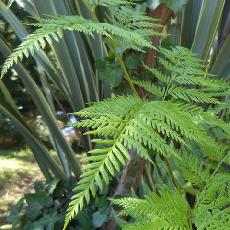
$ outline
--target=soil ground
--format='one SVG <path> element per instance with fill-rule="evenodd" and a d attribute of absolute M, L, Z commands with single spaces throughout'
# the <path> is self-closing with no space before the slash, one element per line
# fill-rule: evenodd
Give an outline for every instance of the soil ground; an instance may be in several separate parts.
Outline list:
<path fill-rule="evenodd" d="M 16 150 L 18 149 L 12 150 L 0 150 L 0 198 L 1 196 L 0 203 L 0 230 L 7 229 L 11 229 L 6 220 L 12 206 L 22 197 L 24 193 L 32 192 L 33 188 L 34 182 L 40 180 L 44 180 L 44 179 L 36 163 L 30 150 L 26 148 L 27 149 Z"/>

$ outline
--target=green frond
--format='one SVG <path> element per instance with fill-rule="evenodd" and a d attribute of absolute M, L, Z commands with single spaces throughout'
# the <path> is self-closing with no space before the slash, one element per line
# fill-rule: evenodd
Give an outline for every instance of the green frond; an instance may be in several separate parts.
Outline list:
<path fill-rule="evenodd" d="M 177 165 L 181 174 L 184 179 L 195 185 L 204 185 L 209 180 L 210 176 L 210 172 L 202 158 L 197 158 L 199 157 L 194 154 L 193 154 L 186 152 L 182 152 L 180 155 L 181 158 L 179 158 L 175 159 L 177 163 Z"/>
<path fill-rule="evenodd" d="M 187 230 L 187 227 L 175 226 L 173 226 L 167 222 L 163 220 L 155 218 L 157 219 L 153 220 L 137 221 L 133 224 L 128 224 L 124 227 L 121 229 L 126 230 L 154 230 Z"/>
<path fill-rule="evenodd" d="M 135 149 L 138 155 L 151 162 L 151 154 L 160 154 L 175 159 L 178 165 L 182 176 L 194 185 L 205 185 L 210 177 L 210 169 L 203 170 L 203 164 L 198 157 L 179 151 L 177 146 L 188 146 L 188 142 L 195 142 L 209 157 L 216 151 L 222 154 L 226 149 L 215 140 L 206 130 L 206 126 L 218 127 L 229 133 L 229 127 L 212 112 L 206 112 L 201 106 L 190 103 L 206 103 L 219 104 L 218 100 L 213 96 L 213 92 L 217 92 L 227 88 L 227 83 L 222 82 L 219 87 L 216 80 L 208 80 L 211 76 L 204 71 L 204 64 L 186 49 L 177 47 L 170 50 L 160 49 L 161 54 L 165 56 L 159 60 L 165 69 L 160 71 L 146 67 L 151 73 L 155 75 L 160 84 L 146 81 L 134 81 L 132 82 L 162 99 L 157 101 L 143 100 L 136 96 L 119 96 L 96 103 L 89 107 L 75 114 L 83 118 L 77 125 L 81 127 L 86 127 L 91 130 L 86 133 L 97 137 L 92 141 L 104 146 L 100 149 L 91 150 L 85 160 L 88 164 L 84 168 L 81 178 L 75 189 L 75 194 L 71 200 L 66 218 L 65 227 L 68 223 L 83 207 L 85 203 L 89 203 L 91 197 L 95 196 L 98 187 L 101 191 L 104 185 L 109 183 L 109 176 L 114 176 L 121 168 L 129 158 L 129 149 Z M 146 218 L 145 227 L 158 225 L 160 229 L 186 229 L 191 228 L 189 206 L 181 193 L 164 190 L 161 195 L 151 194 L 142 200 L 129 198 L 117 201 L 124 209 L 121 213 L 130 216 Z M 127 225 L 125 229 L 140 229 L 143 218 L 132 225 Z"/>
<path fill-rule="evenodd" d="M 178 133 L 191 140 L 193 140 L 199 143 L 200 143 L 204 142 L 207 138 L 210 142 L 208 135 L 205 130 L 201 127 L 194 121 L 194 117 L 192 115 L 194 108 L 193 106 L 188 106 L 188 104 L 179 103 L 168 101 L 157 102 L 153 101 L 154 102 L 149 102 L 146 106 L 146 108 L 144 112 L 143 110 L 143 114 L 148 114 L 148 116 L 151 112 L 153 117 L 154 115 L 156 119 L 166 123 L 169 126 L 175 131 Z"/>
<path fill-rule="evenodd" d="M 64 30 L 76 31 L 81 32 L 88 35 L 93 37 L 94 33 L 111 38 L 116 36 L 132 47 L 147 47 L 152 48 L 151 42 L 144 36 L 140 33 L 130 29 L 127 27 L 122 27 L 118 25 L 114 25 L 107 23 L 96 23 L 92 21 L 79 16 L 54 16 L 47 19 L 38 19 L 38 23 L 34 25 L 39 28 L 33 33 L 29 35 L 21 45 L 17 48 L 13 52 L 6 61 L 4 65 L 1 74 L 2 78 L 9 68 L 12 67 L 13 63 L 17 63 L 18 61 L 23 59 L 24 56 L 28 57 L 30 53 L 32 56 L 35 51 L 45 47 L 47 43 L 51 45 L 53 41 L 58 41 L 62 36 Z"/>
<path fill-rule="evenodd" d="M 124 146 L 120 141 L 116 141 L 112 146 L 102 149 L 95 149 L 89 152 L 93 155 L 85 158 L 85 160 L 89 162 L 87 166 L 84 167 L 84 171 L 75 189 L 74 188 L 75 195 L 73 196 L 68 208 L 65 222 L 64 229 L 66 228 L 70 220 L 75 216 L 81 211 L 83 207 L 85 202 L 89 203 L 91 196 L 95 197 L 97 189 L 96 184 L 101 191 L 105 184 L 109 184 L 109 175 L 114 176 L 116 172 L 120 171 L 120 167 L 130 158 L 129 154 Z"/>
<path fill-rule="evenodd" d="M 161 54 L 163 55 L 164 59 L 160 58 L 159 59 L 160 63 L 166 68 L 164 69 L 175 70 L 172 72 L 180 74 L 181 75 L 185 75 L 187 74 L 191 76 L 210 76 L 210 74 L 205 71 L 204 70 L 206 66 L 204 63 L 202 63 L 201 59 L 197 58 L 190 50 L 183 47 L 172 47 L 171 49 L 167 49 L 160 47 L 159 49 Z"/>
<path fill-rule="evenodd" d="M 166 142 L 166 138 L 170 138 L 175 141 L 184 144 L 186 138 L 202 145 L 205 143 L 209 145 L 215 145 L 215 141 L 211 138 L 203 127 L 198 122 L 197 116 L 202 117 L 202 109 L 193 105 L 182 103 L 178 103 L 171 101 L 154 101 L 142 100 L 136 96 L 119 96 L 96 103 L 92 106 L 81 111 L 75 114 L 85 118 L 77 125 L 94 129 L 86 133 L 102 137 L 112 137 L 108 140 L 99 139 L 93 140 L 97 143 L 106 144 L 105 148 L 93 150 L 89 152 L 90 156 L 85 159 L 89 162 L 75 190 L 76 195 L 74 195 L 70 204 L 66 218 L 66 224 L 82 209 L 85 202 L 88 203 L 90 198 L 90 193 L 94 198 L 97 184 L 101 190 L 104 184 L 108 183 L 108 175 L 114 176 L 129 157 L 128 149 L 135 148 L 138 154 L 145 159 L 151 161 L 149 150 L 151 150 L 164 156 L 170 156 L 179 157 L 178 151 L 174 148 L 174 144 L 170 145 Z"/>
<path fill-rule="evenodd" d="M 85 202 L 88 203 L 91 195 L 94 197 L 96 193 L 96 186 L 97 184 L 102 191 L 104 184 L 108 184 L 110 175 L 114 176 L 116 172 L 120 171 L 120 166 L 124 165 L 129 158 L 128 147 L 135 145 L 138 152 L 141 151 L 141 155 L 146 158 L 149 158 L 147 150 L 143 147 L 134 141 L 131 137 L 127 137 L 124 135 L 127 128 L 141 108 L 142 108 L 144 103 L 138 97 L 132 96 L 128 97 L 121 97 L 105 100 L 100 103 L 95 103 L 94 106 L 85 109 L 77 114 L 92 118 L 95 114 L 95 119 L 88 120 L 80 122 L 83 126 L 92 127 L 96 125 L 97 129 L 90 132 L 92 134 L 96 134 L 100 136 L 106 135 L 107 137 L 110 134 L 117 138 L 114 140 L 102 140 L 98 139 L 93 141 L 97 143 L 103 142 L 107 144 L 106 148 L 99 149 L 95 149 L 89 152 L 92 156 L 86 157 L 85 160 L 89 162 L 85 168 L 79 182 L 74 190 L 76 194 L 72 197 L 72 201 L 70 202 L 64 228 L 68 225 L 69 221 L 82 209 Z M 117 119 L 117 116 L 122 118 L 119 126 L 123 128 L 117 129 L 109 126 L 112 121 L 112 118 Z M 106 109 L 111 116 L 111 109 L 114 113 L 110 120 L 105 121 L 104 116 L 106 116 Z M 130 103 L 129 107 L 125 102 L 125 99 Z M 110 106 L 116 104 L 116 105 L 112 110 Z M 101 109 L 104 109 L 102 116 Z"/>
<path fill-rule="evenodd" d="M 156 96 L 163 97 L 163 93 L 161 88 L 155 85 L 149 81 L 143 81 L 137 80 L 133 80 L 133 82 L 134 84 L 139 86 L 143 88 L 152 94 Z"/>
<path fill-rule="evenodd" d="M 160 63 L 162 67 L 161 70 L 156 69 L 152 69 L 146 66 L 143 66 L 158 80 L 152 83 L 145 81 L 134 81 L 134 85 L 135 84 L 143 88 L 152 94 L 163 98 L 163 100 L 173 98 L 192 103 L 204 103 L 219 104 L 217 97 L 229 95 L 229 86 L 228 82 L 219 80 L 211 79 L 213 76 L 204 71 L 205 67 L 201 60 L 194 55 L 187 49 L 182 47 L 178 47 L 167 49 L 160 47 L 159 52 L 161 56 L 158 58 Z"/>
<path fill-rule="evenodd" d="M 198 197 L 197 203 L 196 207 L 194 211 L 194 221 L 196 225 L 198 230 L 203 230 L 207 229 L 212 230 L 226 230 L 230 228 L 230 174 L 217 174 L 209 180 L 207 185 Z"/>
<path fill-rule="evenodd" d="M 170 90 L 169 91 L 168 93 L 174 98 L 179 99 L 190 102 L 194 102 L 207 103 L 216 104 L 220 103 L 218 100 L 208 93 L 206 93 L 203 91 L 196 89 L 189 89 L 184 87 L 178 86 L 180 87 L 176 87 Z"/>
<path fill-rule="evenodd" d="M 140 222 L 144 222 L 143 219 L 147 221 L 153 222 L 153 226 L 158 223 L 158 224 L 162 223 L 162 228 L 168 229 L 166 228 L 170 226 L 174 229 L 185 229 L 189 226 L 188 217 L 190 210 L 189 206 L 185 198 L 181 193 L 174 191 L 170 191 L 166 189 L 161 192 L 161 197 L 154 193 L 152 193 L 146 196 L 145 199 L 128 198 L 116 199 L 112 202 L 122 207 L 122 212 L 121 210 L 120 215 L 125 216 L 139 217 L 142 221 Z M 136 229 L 137 226 L 134 224 L 130 229 Z"/>
<path fill-rule="evenodd" d="M 162 73 L 162 72 L 155 68 L 151 68 L 145 65 L 144 64 L 144 68 L 150 72 L 153 76 L 157 78 L 160 82 L 168 84 L 170 80 L 170 76 L 168 76 Z"/>
<path fill-rule="evenodd" d="M 108 115 L 110 116 L 123 117 L 134 108 L 141 106 L 143 102 L 139 97 L 129 96 L 116 96 L 118 97 L 114 97 L 107 99 L 105 99 L 102 101 L 94 103 L 93 106 L 87 108 L 75 113 L 77 115 L 86 118 L 100 118 Z M 84 122 L 84 120 L 81 121 Z"/>

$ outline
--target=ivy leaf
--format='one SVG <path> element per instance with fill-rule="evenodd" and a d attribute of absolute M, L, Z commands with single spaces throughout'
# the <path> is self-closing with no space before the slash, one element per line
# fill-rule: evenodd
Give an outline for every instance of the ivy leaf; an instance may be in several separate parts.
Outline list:
<path fill-rule="evenodd" d="M 98 211 L 94 213 L 93 216 L 93 223 L 94 227 L 98 228 L 102 226 L 103 224 L 107 219 L 107 215 L 99 213 L 101 212 L 99 211 Z"/>
<path fill-rule="evenodd" d="M 176 13 L 181 10 L 182 10 L 183 7 L 187 4 L 188 0 L 161 0 L 160 2 L 165 4 Z"/>
<path fill-rule="evenodd" d="M 117 63 L 113 62 L 110 62 L 106 60 L 98 60 L 96 63 L 96 67 L 98 71 L 98 74 L 100 79 L 108 84 L 113 88 L 118 86 L 121 82 L 123 78 L 123 72 Z"/>
<path fill-rule="evenodd" d="M 7 218 L 7 222 L 13 225 L 13 227 L 18 224 L 20 223 L 20 212 L 22 208 L 25 201 L 25 199 L 23 196 L 12 208 L 10 214 Z"/>

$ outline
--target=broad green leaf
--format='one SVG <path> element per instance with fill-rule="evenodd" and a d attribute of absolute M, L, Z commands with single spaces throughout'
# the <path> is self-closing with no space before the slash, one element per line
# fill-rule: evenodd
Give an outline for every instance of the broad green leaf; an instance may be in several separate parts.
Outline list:
<path fill-rule="evenodd" d="M 96 67 L 98 71 L 99 78 L 103 81 L 110 85 L 112 87 L 116 87 L 121 83 L 123 76 L 123 72 L 119 65 L 113 62 L 109 62 L 105 60 L 98 60 L 96 63 Z"/>

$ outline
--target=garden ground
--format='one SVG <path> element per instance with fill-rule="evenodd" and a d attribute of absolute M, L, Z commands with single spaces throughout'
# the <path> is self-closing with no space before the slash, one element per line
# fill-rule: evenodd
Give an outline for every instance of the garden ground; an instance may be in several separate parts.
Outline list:
<path fill-rule="evenodd" d="M 39 180 L 43 180 L 43 177 L 36 163 L 30 150 L 26 148 L 27 149 L 0 150 L 0 198 L 1 196 L 0 203 L 0 230 L 6 229 L 10 229 L 10 227 L 6 222 L 6 218 L 9 213 L 11 208 L 20 198 L 24 194 L 33 191 L 33 186 L 35 181 Z"/>

